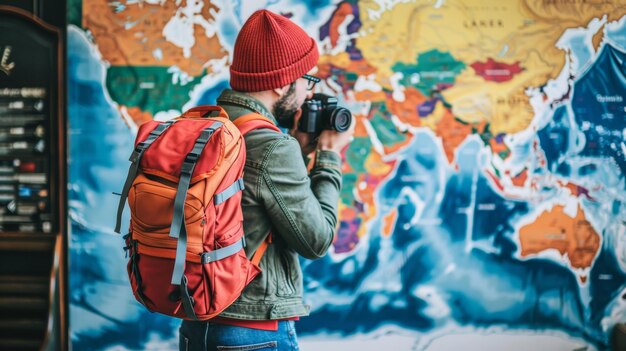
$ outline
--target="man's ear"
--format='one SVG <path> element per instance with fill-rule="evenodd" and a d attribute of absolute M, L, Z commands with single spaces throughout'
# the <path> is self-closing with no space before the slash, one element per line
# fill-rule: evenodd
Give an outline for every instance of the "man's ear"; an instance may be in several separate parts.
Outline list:
<path fill-rule="evenodd" d="M 272 91 L 280 97 L 284 96 L 289 89 L 290 84 L 289 86 L 289 84 L 280 88 L 276 88 L 272 90 Z"/>

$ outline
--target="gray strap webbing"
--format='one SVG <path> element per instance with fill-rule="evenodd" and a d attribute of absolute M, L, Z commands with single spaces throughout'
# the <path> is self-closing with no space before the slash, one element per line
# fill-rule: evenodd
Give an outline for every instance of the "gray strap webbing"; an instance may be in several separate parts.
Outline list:
<path fill-rule="evenodd" d="M 171 284 L 176 285 L 180 284 L 181 280 L 184 276 L 184 271 L 186 258 L 187 236 L 186 228 L 183 223 L 183 227 L 181 231 L 177 241 L 176 254 L 172 276 Z"/>
<path fill-rule="evenodd" d="M 234 195 L 238 192 L 244 190 L 244 183 L 242 178 L 241 178 L 236 181 L 230 186 L 226 189 L 220 193 L 215 195 L 214 198 L 214 202 L 215 206 L 216 206 L 222 203 Z"/>
<path fill-rule="evenodd" d="M 192 297 L 190 296 L 187 285 L 187 278 L 183 275 L 180 286 L 181 292 L 181 300 L 186 316 L 196 321 L 198 320 L 193 308 L 193 306 L 195 303 Z"/>
<path fill-rule="evenodd" d="M 223 259 L 235 254 L 241 250 L 245 245 L 245 241 L 242 237 L 242 239 L 226 247 L 216 250 L 208 252 L 204 252 L 201 256 L 202 264 L 205 264 Z"/>
<path fill-rule="evenodd" d="M 115 232 L 120 233 L 122 216 L 128 194 L 138 171 L 141 159 L 145 150 L 165 132 L 170 126 L 176 122 L 174 119 L 160 124 L 153 130 L 149 134 L 145 141 L 139 143 L 135 148 L 129 159 L 132 162 L 122 191 L 118 208 L 116 220 Z"/>
<path fill-rule="evenodd" d="M 172 275 L 171 284 L 175 285 L 179 285 L 183 277 L 186 255 L 187 240 L 186 235 L 184 206 L 194 168 L 205 146 L 208 142 L 216 129 L 222 126 L 222 122 L 215 122 L 213 125 L 203 130 L 196 141 L 192 150 L 188 153 L 182 166 L 180 178 L 174 203 L 174 212 L 169 236 L 173 238 L 178 238 L 174 267 Z"/>
<path fill-rule="evenodd" d="M 181 173 L 174 204 L 174 213 L 169 236 L 173 238 L 178 238 L 182 226 L 184 221 L 184 205 L 187 193 L 195 165 L 205 146 L 217 128 L 222 126 L 222 122 L 215 122 L 212 126 L 203 130 L 193 146 L 192 150 L 188 153 L 182 166 Z"/>

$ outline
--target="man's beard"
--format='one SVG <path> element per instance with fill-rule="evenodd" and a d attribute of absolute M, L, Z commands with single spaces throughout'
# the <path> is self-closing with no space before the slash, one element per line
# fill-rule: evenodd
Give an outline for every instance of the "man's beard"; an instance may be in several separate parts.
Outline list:
<path fill-rule="evenodd" d="M 294 125 L 295 114 L 300 106 L 295 106 L 295 102 L 296 98 L 295 93 L 295 84 L 292 83 L 289 88 L 287 92 L 281 97 L 276 102 L 273 107 L 273 113 L 280 127 L 288 129 L 292 129 Z"/>

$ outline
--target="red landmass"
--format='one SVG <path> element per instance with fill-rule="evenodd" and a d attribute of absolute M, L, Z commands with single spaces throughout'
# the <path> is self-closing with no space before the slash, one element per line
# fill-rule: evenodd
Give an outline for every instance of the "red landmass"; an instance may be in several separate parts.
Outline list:
<path fill-rule="evenodd" d="M 477 75 L 482 77 L 488 81 L 501 82 L 505 82 L 511 80 L 517 74 L 522 72 L 524 70 L 520 66 L 519 62 L 510 65 L 505 63 L 495 61 L 491 57 L 485 62 L 476 62 L 470 65 L 475 71 Z"/>

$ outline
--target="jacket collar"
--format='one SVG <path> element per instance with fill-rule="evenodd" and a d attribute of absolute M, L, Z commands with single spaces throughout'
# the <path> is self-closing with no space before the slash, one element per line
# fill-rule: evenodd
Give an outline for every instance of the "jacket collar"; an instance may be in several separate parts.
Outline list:
<path fill-rule="evenodd" d="M 229 89 L 225 89 L 216 100 L 220 106 L 227 105 L 237 108 L 237 112 L 232 118 L 236 119 L 236 118 L 248 113 L 255 112 L 260 114 L 271 120 L 274 124 L 278 124 L 272 113 L 257 99 L 245 93 L 236 91 Z"/>

